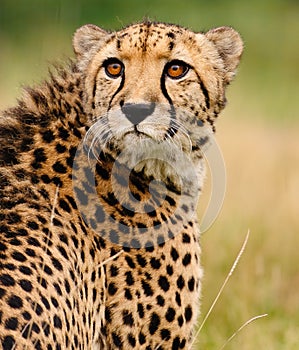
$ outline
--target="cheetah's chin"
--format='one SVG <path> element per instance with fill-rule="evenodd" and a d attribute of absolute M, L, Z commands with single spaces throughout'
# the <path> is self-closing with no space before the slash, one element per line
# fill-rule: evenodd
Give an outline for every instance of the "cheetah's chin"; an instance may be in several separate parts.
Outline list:
<path fill-rule="evenodd" d="M 192 162 L 190 152 L 185 152 L 177 144 L 165 141 L 155 140 L 144 135 L 138 138 L 131 135 L 126 135 L 129 137 L 124 137 L 120 153 L 117 160 L 126 166 L 126 167 L 139 173 L 142 172 L 145 177 L 159 181 L 176 188 L 181 189 L 183 185 L 188 187 L 189 182 L 194 181 L 194 174 L 200 174 L 201 172 L 197 165 Z"/>

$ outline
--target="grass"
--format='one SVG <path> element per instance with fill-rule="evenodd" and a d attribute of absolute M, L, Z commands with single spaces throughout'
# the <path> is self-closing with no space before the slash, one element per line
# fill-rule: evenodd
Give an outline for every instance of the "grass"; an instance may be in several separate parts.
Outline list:
<path fill-rule="evenodd" d="M 247 248 L 235 272 L 201 333 L 199 349 L 219 349 L 226 339 L 247 320 L 256 315 L 268 313 L 268 317 L 250 325 L 227 347 L 231 349 L 297 349 L 299 342 L 298 328 L 299 324 L 298 312 L 299 308 L 298 290 L 299 284 L 299 276 L 296 262 L 299 243 L 298 230 L 299 224 L 298 211 L 299 159 L 298 127 L 294 125 L 292 128 L 271 127 L 266 123 L 252 123 L 248 121 L 224 120 L 232 110 L 228 110 L 223 116 L 218 129 L 218 139 L 224 154 L 228 176 L 227 192 L 222 212 L 213 226 L 204 235 L 202 241 L 205 272 L 202 308 L 203 316 L 211 304 L 229 270 L 231 262 L 243 238 L 242 232 L 250 229 L 251 235 Z"/>

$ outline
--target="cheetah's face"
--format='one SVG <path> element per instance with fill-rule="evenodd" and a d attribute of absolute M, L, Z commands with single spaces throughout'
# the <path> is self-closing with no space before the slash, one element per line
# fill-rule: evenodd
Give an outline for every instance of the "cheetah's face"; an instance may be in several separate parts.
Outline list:
<path fill-rule="evenodd" d="M 82 26 L 74 35 L 74 49 L 78 56 L 79 66 L 85 76 L 85 106 L 90 117 L 92 141 L 93 145 L 97 144 L 102 149 L 109 145 L 121 152 L 127 148 L 130 159 L 138 152 L 148 152 L 152 155 L 161 151 L 158 145 L 162 143 L 164 151 L 170 145 L 174 145 L 190 157 L 196 158 L 200 157 L 198 152 L 206 131 L 203 126 L 212 125 L 215 118 L 225 104 L 224 88 L 232 79 L 242 51 L 242 43 L 238 34 L 232 28 L 219 28 L 205 34 L 197 33 L 175 26 L 171 27 L 161 24 L 144 23 L 135 25 L 114 33 L 109 33 L 93 25 Z M 169 153 L 174 158 L 172 149 Z"/>

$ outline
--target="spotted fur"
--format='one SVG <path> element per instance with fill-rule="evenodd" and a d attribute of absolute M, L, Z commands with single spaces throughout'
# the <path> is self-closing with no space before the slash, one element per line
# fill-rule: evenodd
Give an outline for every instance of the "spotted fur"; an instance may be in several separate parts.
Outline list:
<path fill-rule="evenodd" d="M 242 43 L 238 34 L 231 28 L 223 27 L 204 33 L 196 33 L 178 26 L 159 23 L 147 22 L 133 25 L 117 32 L 107 32 L 93 25 L 86 25 L 76 31 L 73 42 L 76 59 L 64 68 L 58 69 L 46 82 L 35 88 L 27 88 L 17 106 L 3 112 L 0 121 L 0 233 L 0 341 L 3 349 L 152 349 L 188 349 L 192 341 L 193 331 L 198 315 L 201 278 L 199 233 L 195 216 L 186 221 L 187 213 L 196 209 L 186 204 L 177 212 L 179 199 L 184 193 L 188 195 L 192 188 L 188 181 L 183 188 L 173 169 L 183 166 L 177 152 L 166 153 L 174 167 L 165 164 L 161 160 L 145 158 L 152 154 L 159 155 L 159 144 L 169 137 L 171 145 L 177 145 L 199 174 L 199 182 L 197 190 L 201 189 L 204 171 L 201 151 L 206 135 L 202 135 L 203 126 L 210 126 L 213 130 L 215 120 L 225 104 L 225 87 L 233 78 L 242 50 Z M 83 139 L 95 161 L 94 190 L 90 181 L 88 164 L 78 159 L 78 151 Z M 171 79 L 166 73 L 167 64 L 178 60 L 187 64 L 188 72 L 179 79 Z M 123 74 L 116 78 L 108 77 L 103 65 L 112 57 L 123 64 Z M 112 181 L 112 173 L 117 157 L 126 150 L 125 162 L 116 169 L 117 194 Z M 127 107 L 137 108 L 148 115 L 137 122 L 130 121 Z M 162 180 L 166 185 L 166 195 L 162 198 L 156 184 L 152 193 L 149 188 L 153 180 Z M 136 211 L 129 200 L 124 204 L 129 187 L 140 210 Z M 142 229 L 148 236 L 144 242 L 133 228 Z M 190 169 L 183 169 L 182 178 L 189 179 Z M 146 159 L 142 162 L 134 163 L 137 153 Z M 133 234 L 126 241 L 123 237 L 126 229 Z M 163 227 L 162 234 L 156 234 L 155 227 Z M 90 200 L 96 194 L 101 202 Z M 123 187 L 125 175 L 130 181 Z"/>

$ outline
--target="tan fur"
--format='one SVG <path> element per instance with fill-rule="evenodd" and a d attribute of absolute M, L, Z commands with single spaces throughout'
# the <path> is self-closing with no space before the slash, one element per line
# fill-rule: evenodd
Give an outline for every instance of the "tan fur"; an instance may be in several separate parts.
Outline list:
<path fill-rule="evenodd" d="M 199 233 L 195 212 L 197 195 L 203 185 L 204 169 L 202 146 L 211 135 L 216 117 L 225 105 L 225 87 L 233 79 L 242 51 L 242 40 L 233 29 L 225 27 L 212 30 L 205 34 L 168 24 L 146 22 L 133 25 L 116 32 L 108 32 L 93 25 L 86 25 L 77 30 L 73 39 L 76 61 L 52 75 L 48 81 L 33 89 L 28 88 L 17 106 L 4 112 L 0 120 L 0 199 L 1 231 L 0 250 L 0 341 L 4 349 L 188 349 L 199 312 L 201 277 Z M 154 107 L 151 113 L 134 126 L 124 112 L 127 105 L 142 108 Z M 186 63 L 190 69 L 180 79 L 173 79 L 166 75 L 166 66 L 175 59 Z M 112 57 L 123 64 L 123 75 L 116 78 L 107 77 L 103 64 Z M 87 158 L 81 157 L 86 147 L 88 151 Z M 164 186 L 151 180 L 163 180 Z"/>

